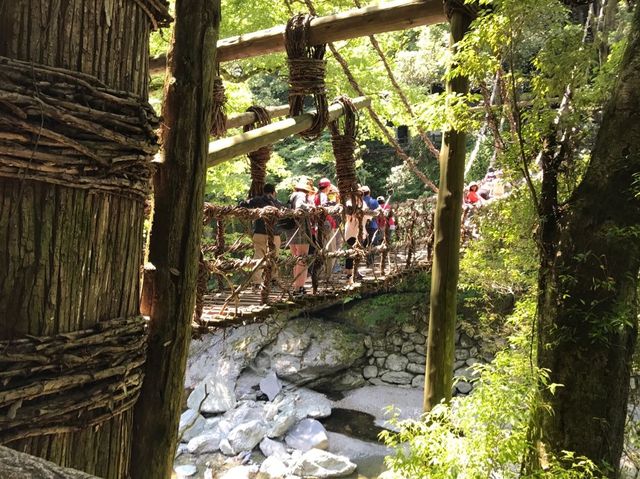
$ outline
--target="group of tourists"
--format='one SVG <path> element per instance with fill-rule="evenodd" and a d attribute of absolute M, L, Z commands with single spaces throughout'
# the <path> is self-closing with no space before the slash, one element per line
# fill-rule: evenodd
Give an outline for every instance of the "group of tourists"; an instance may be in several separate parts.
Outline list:
<path fill-rule="evenodd" d="M 480 207 L 493 199 L 503 197 L 510 187 L 510 185 L 504 181 L 502 170 L 496 170 L 490 166 L 483 180 L 478 182 L 474 181 L 468 184 L 464 198 L 464 203 L 466 207 Z"/>
<path fill-rule="evenodd" d="M 283 235 L 294 259 L 292 288 L 295 295 L 307 294 L 305 284 L 309 275 L 315 273 L 327 279 L 333 274 L 343 273 L 346 279 L 363 279 L 360 274 L 354 271 L 354 257 L 346 257 L 344 267 L 340 266 L 335 256 L 325 257 L 322 263 L 310 260 L 320 247 L 324 253 L 330 253 L 340 250 L 345 243 L 351 249 L 359 242 L 363 247 L 381 245 L 387 229 L 390 235 L 395 229 L 395 223 L 390 213 L 391 207 L 388 200 L 384 196 L 372 197 L 369 186 L 360 186 L 355 197 L 356 205 L 349 199 L 345 203 L 347 213 L 344 217 L 344 226 L 342 215 L 325 214 L 321 220 L 312 221 L 306 216 L 297 222 L 292 218 L 282 218 L 270 233 L 263 219 L 254 220 L 253 233 L 254 259 L 260 260 L 267 255 L 269 236 L 273 236 L 276 256 L 281 247 Z M 310 210 L 315 207 L 330 207 L 341 203 L 338 188 L 327 178 L 320 179 L 316 186 L 312 180 L 303 176 L 295 184 L 286 205 L 278 201 L 273 183 L 264 185 L 262 194 L 239 204 L 249 208 L 260 208 L 271 206 L 281 209 L 286 207 L 295 210 Z M 254 290 L 259 290 L 262 284 L 262 268 L 258 267 L 253 272 L 252 283 Z M 370 253 L 367 257 L 367 266 L 373 266 L 374 255 Z M 278 284 L 278 272 L 274 268 L 273 275 L 274 284 Z"/>

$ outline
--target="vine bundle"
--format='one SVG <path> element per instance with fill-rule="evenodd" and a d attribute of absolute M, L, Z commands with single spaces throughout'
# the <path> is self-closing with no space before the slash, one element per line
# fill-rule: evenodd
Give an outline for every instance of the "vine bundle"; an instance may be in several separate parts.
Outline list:
<path fill-rule="evenodd" d="M 0 177 L 30 179 L 77 188 L 105 191 L 142 200 L 147 196 L 152 170 L 152 160 L 159 147 L 155 131 L 159 126 L 159 120 L 151 106 L 139 97 L 131 93 L 110 89 L 94 77 L 77 72 L 0 57 Z"/>
<path fill-rule="evenodd" d="M 303 112 L 305 96 L 312 95 L 316 106 L 316 112 L 312 126 L 300 134 L 305 140 L 313 140 L 319 137 L 328 121 L 328 102 L 326 96 L 325 81 L 326 61 L 324 57 L 326 45 L 309 45 L 309 26 L 313 16 L 309 15 L 297 14 L 288 21 L 285 32 L 285 46 L 288 58 L 289 74 L 289 116 L 300 116 Z"/>
<path fill-rule="evenodd" d="M 92 329 L 61 334 L 48 337 L 29 337 L 20 339 L 0 341 L 0 444 L 31 436 L 76 431 L 100 423 L 131 408 L 137 399 L 142 384 L 143 370 L 146 354 L 146 321 L 141 317 L 100 322 Z"/>

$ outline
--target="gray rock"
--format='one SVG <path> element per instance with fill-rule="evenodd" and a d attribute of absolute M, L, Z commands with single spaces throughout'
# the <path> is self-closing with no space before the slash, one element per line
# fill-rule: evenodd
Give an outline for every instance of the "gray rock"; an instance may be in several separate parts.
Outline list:
<path fill-rule="evenodd" d="M 376 339 L 374 340 L 373 341 L 373 347 L 379 349 L 384 349 L 386 345 L 384 339 Z"/>
<path fill-rule="evenodd" d="M 466 365 L 466 360 L 460 360 L 454 362 L 453 369 L 454 371 Z"/>
<path fill-rule="evenodd" d="M 376 358 L 375 364 L 376 362 L 376 364 L 379 368 L 384 366 L 385 361 L 386 357 L 379 357 L 381 358 Z"/>
<path fill-rule="evenodd" d="M 417 327 L 415 324 L 409 323 L 403 323 L 401 327 L 402 332 L 403 332 L 407 334 L 411 334 L 417 332 Z"/>
<path fill-rule="evenodd" d="M 400 350 L 400 353 L 404 355 L 415 350 L 415 345 L 412 343 L 408 342 L 403 344 Z"/>
<path fill-rule="evenodd" d="M 469 359 L 469 351 L 465 349 L 456 349 L 455 352 L 455 359 L 458 360 L 466 360 L 468 357 Z"/>
<path fill-rule="evenodd" d="M 456 330 L 454 338 L 454 343 L 457 344 L 459 343 L 461 334 L 458 330 L 457 332 Z"/>
<path fill-rule="evenodd" d="M 318 449 L 311 449 L 302 456 L 293 468 L 293 473 L 302 477 L 325 478 L 343 477 L 352 473 L 356 470 L 357 466 L 346 457 L 337 455 Z"/>
<path fill-rule="evenodd" d="M 390 337 L 391 343 L 392 344 L 395 346 L 401 346 L 403 345 L 405 341 L 404 340 L 400 334 L 395 334 Z"/>
<path fill-rule="evenodd" d="M 384 386 L 388 385 L 381 379 L 377 377 L 376 378 L 372 378 L 368 381 L 373 385 L 378 386 Z"/>
<path fill-rule="evenodd" d="M 223 454 L 227 456 L 231 456 L 236 454 L 230 444 L 228 440 L 225 437 L 220 443 L 220 450 Z"/>
<path fill-rule="evenodd" d="M 188 452 L 187 445 L 188 444 L 180 443 L 177 445 L 176 452 L 174 458 L 174 459 L 178 457 L 183 454 Z"/>
<path fill-rule="evenodd" d="M 297 419 L 295 410 L 293 408 L 289 411 L 285 411 L 278 413 L 270 423 L 270 428 L 267 433 L 268 438 L 275 438 L 283 436 L 292 426 L 296 423 Z"/>
<path fill-rule="evenodd" d="M 327 377 L 313 383 L 314 387 L 318 387 L 322 390 L 328 392 L 346 391 L 358 388 L 364 385 L 365 381 L 362 375 L 351 370 L 348 370 L 332 378 Z"/>
<path fill-rule="evenodd" d="M 414 376 L 412 374 L 405 372 L 389 371 L 391 372 L 384 373 L 380 378 L 383 382 L 394 384 L 410 384 L 412 381 Z"/>
<path fill-rule="evenodd" d="M 259 389 L 260 382 L 264 377 L 255 373 L 247 368 L 240 375 L 237 379 L 235 388 L 236 398 L 239 400 L 256 400 L 256 393 Z"/>
<path fill-rule="evenodd" d="M 190 342 L 185 383 L 186 388 L 195 388 L 208 374 L 214 374 L 233 383 L 263 348 L 274 340 L 285 322 L 281 320 L 262 324 L 252 324 L 235 328 L 222 328 L 219 333 L 203 336 Z"/>
<path fill-rule="evenodd" d="M 373 342 L 371 336 L 367 335 L 366 337 L 365 335 L 363 342 L 364 346 L 368 349 L 372 349 L 373 347 Z"/>
<path fill-rule="evenodd" d="M 417 388 L 423 387 L 425 383 L 425 376 L 423 375 L 417 375 L 419 376 L 415 376 L 411 383 L 411 386 Z"/>
<path fill-rule="evenodd" d="M 187 447 L 189 453 L 198 455 L 200 454 L 216 452 L 220 447 L 220 443 L 223 438 L 221 432 L 218 430 L 212 433 L 206 433 L 195 437 L 188 442 Z"/>
<path fill-rule="evenodd" d="M 408 363 L 406 369 L 407 371 L 414 374 L 424 374 L 425 370 L 425 365 L 423 365 L 412 363 Z"/>
<path fill-rule="evenodd" d="M 373 357 L 378 358 L 385 358 L 389 355 L 388 354 L 386 351 L 382 350 L 375 350 L 373 353 Z"/>
<path fill-rule="evenodd" d="M 289 431 L 285 437 L 286 444 L 290 447 L 303 451 L 307 451 L 314 448 L 325 449 L 328 447 L 328 438 L 327 433 L 323 425 L 318 420 L 306 418 L 299 422 Z"/>
<path fill-rule="evenodd" d="M 369 366 L 366 366 L 363 370 L 363 377 L 366 379 L 374 378 L 377 377 L 378 371 L 378 370 L 377 366 L 373 365 Z"/>
<path fill-rule="evenodd" d="M 468 394 L 473 388 L 471 384 L 465 381 L 458 381 L 455 386 L 456 389 L 459 393 L 464 394 Z"/>
<path fill-rule="evenodd" d="M 182 465 L 180 466 L 175 466 L 174 469 L 178 478 L 178 479 L 193 476 L 197 471 L 197 467 L 194 465 Z"/>
<path fill-rule="evenodd" d="M 415 352 L 419 354 L 424 356 L 426 353 L 424 345 L 415 345 Z"/>
<path fill-rule="evenodd" d="M 258 420 L 262 420 L 266 417 L 265 406 L 268 403 L 257 401 L 242 401 L 235 409 L 228 411 L 222 416 L 223 420 L 227 421 L 232 429 L 243 423 Z"/>
<path fill-rule="evenodd" d="M 368 364 L 371 365 L 375 365 L 376 359 L 377 358 L 371 357 L 370 357 L 368 361 Z"/>
<path fill-rule="evenodd" d="M 322 321 L 304 318 L 290 321 L 279 333 L 276 340 L 261 351 L 259 357 L 269 357 L 271 367 L 280 378 L 298 385 L 308 383 L 322 377 L 333 376 L 336 372 L 350 368 L 357 360 L 365 356 L 364 335 L 353 331 L 344 325 L 327 321 Z"/>
<path fill-rule="evenodd" d="M 187 405 L 190 409 L 197 410 L 208 413 L 218 413 L 227 411 L 234 408 L 236 404 L 235 387 L 235 380 L 215 373 L 206 376 L 196 387 L 190 395 L 187 401 Z"/>
<path fill-rule="evenodd" d="M 267 395 L 269 401 L 273 401 L 274 398 L 279 394 L 282 389 L 282 386 L 277 376 L 274 372 L 270 372 L 267 376 L 260 381 L 259 385 L 262 392 Z"/>
<path fill-rule="evenodd" d="M 477 357 L 479 352 L 477 347 L 476 346 L 472 346 L 474 347 L 471 347 L 469 351 L 470 351 L 470 356 L 473 357 Z"/>
<path fill-rule="evenodd" d="M 466 365 L 471 366 L 473 366 L 477 364 L 481 364 L 481 362 L 478 358 L 474 357 L 470 357 L 470 358 L 466 360 Z"/>
<path fill-rule="evenodd" d="M 178 435 L 181 439 L 181 442 L 188 442 L 193 438 L 203 433 L 207 424 L 205 418 L 195 410 L 189 409 L 180 416 Z"/>
<path fill-rule="evenodd" d="M 409 353 L 407 354 L 407 358 L 410 362 L 420 364 L 426 364 L 426 357 L 423 355 L 413 352 L 414 353 Z"/>
<path fill-rule="evenodd" d="M 392 354 L 386 358 L 385 365 L 386 368 L 392 371 L 404 371 L 409 361 L 406 357 L 400 355 Z"/>
<path fill-rule="evenodd" d="M 267 438 L 264 438 L 260 443 L 259 447 L 264 456 L 269 457 L 274 455 L 283 457 L 286 456 L 286 449 L 283 443 Z"/>
<path fill-rule="evenodd" d="M 260 466 L 259 472 L 263 475 L 265 479 L 281 479 L 287 476 L 289 469 L 285 463 L 278 456 L 274 455 L 270 455 L 263 462 Z"/>
<path fill-rule="evenodd" d="M 295 404 L 293 396 L 284 396 L 279 398 L 278 402 L 272 405 L 275 409 L 275 413 L 271 416 L 271 410 L 265 417 L 269 423 L 269 429 L 266 435 L 271 438 L 280 437 L 286 433 L 297 421 L 297 413 L 295 409 Z"/>
<path fill-rule="evenodd" d="M 424 345 L 425 343 L 425 337 L 423 334 L 419 333 L 415 332 L 417 333 L 411 333 L 409 337 L 411 341 L 415 344 L 420 345 Z"/>
<path fill-rule="evenodd" d="M 236 454 L 243 451 L 250 451 L 262 441 L 267 431 L 267 427 L 264 422 L 257 420 L 246 422 L 237 426 L 228 434 L 227 439 L 232 449 Z"/>
<path fill-rule="evenodd" d="M 469 348 L 473 346 L 473 341 L 467 334 L 463 333 L 460 335 L 460 339 L 459 341 L 460 347 L 465 348 Z"/>
<path fill-rule="evenodd" d="M 294 401 L 296 416 L 298 420 L 306 418 L 321 418 L 328 417 L 331 413 L 331 402 L 324 394 L 305 388 L 300 388 L 290 393 Z"/>

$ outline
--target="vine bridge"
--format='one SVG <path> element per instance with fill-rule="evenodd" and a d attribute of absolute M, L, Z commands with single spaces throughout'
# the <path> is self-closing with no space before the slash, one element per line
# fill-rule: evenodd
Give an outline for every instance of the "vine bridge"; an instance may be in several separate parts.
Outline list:
<path fill-rule="evenodd" d="M 345 220 L 348 214 L 357 215 L 360 222 L 366 221 L 362 210 L 353 211 L 341 205 L 311 208 L 306 211 L 270 208 L 255 209 L 205 205 L 205 224 L 211 224 L 213 240 L 211 244 L 204 246 L 200 270 L 195 320 L 197 329 L 201 330 L 233 323 L 258 321 L 272 314 L 309 312 L 337 304 L 351 296 L 371 293 L 392 287 L 408 275 L 430 267 L 433 241 L 432 204 L 426 200 L 409 200 L 385 212 L 381 217 L 393 218 L 398 228 L 394 230 L 388 228 L 390 221 L 380 221 L 382 225 L 374 235 L 380 239 L 372 243 L 361 238 L 351 247 L 345 241 Z M 308 236 L 311 252 L 304 258 L 293 258 L 283 240 L 281 248 L 275 247 L 280 238 L 275 225 L 284 218 L 293 218 L 298 229 L 316 232 Z M 270 247 L 262 259 L 252 259 L 252 222 L 258 219 L 266 222 Z M 309 275 L 305 283 L 307 294 L 295 295 L 292 285 L 294 264 L 302 259 L 309 268 Z M 322 224 L 328 215 L 338 219 L 338 227 L 330 231 L 330 238 L 322 238 L 323 229 L 312 226 Z M 347 258 L 353 258 L 354 266 L 351 275 L 345 275 L 340 264 Z M 335 241 L 347 248 L 327 248 Z M 255 287 L 257 274 L 261 286 Z"/>

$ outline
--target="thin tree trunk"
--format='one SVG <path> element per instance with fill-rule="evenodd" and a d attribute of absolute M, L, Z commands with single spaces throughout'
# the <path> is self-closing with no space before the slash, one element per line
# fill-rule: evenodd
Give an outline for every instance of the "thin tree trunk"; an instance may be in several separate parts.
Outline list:
<path fill-rule="evenodd" d="M 150 242 L 149 260 L 153 267 L 145 270 L 141 311 L 151 317 L 149 348 L 145 379 L 140 399 L 135 408 L 135 418 L 132 475 L 133 479 L 170 478 L 177 439 L 177 432 L 195 301 L 205 184 L 209 133 L 211 128 L 212 96 L 216 67 L 216 43 L 218 38 L 220 17 L 220 0 L 177 0 L 172 48 L 169 54 L 169 76 L 172 81 L 165 83 L 164 122 L 162 133 L 164 149 L 163 161 L 154 178 L 155 206 Z"/>
<path fill-rule="evenodd" d="M 0 339 L 11 339 L 32 336 L 45 336 L 91 328 L 101 321 L 139 315 L 139 273 L 142 262 L 142 241 L 144 217 L 144 201 L 30 180 L 0 178 Z M 0 0 L 0 55 L 94 75 L 110 87 L 146 97 L 150 19 L 136 3 L 128 0 L 78 0 L 71 2 L 48 0 Z M 99 425 L 74 432 L 38 436 L 11 442 L 9 447 L 53 461 L 65 467 L 73 467 L 101 477 L 117 479 L 128 477 L 133 412 L 129 410 Z"/>
<path fill-rule="evenodd" d="M 539 276 L 538 321 L 539 332 L 538 365 L 549 370 L 551 382 L 563 385 L 554 392 L 544 391 L 542 395 L 554 413 L 540 412 L 541 432 L 538 461 L 548 452 L 559 456 L 564 449 L 586 456 L 601 466 L 610 467 L 609 477 L 617 477 L 623 442 L 630 374 L 630 364 L 636 340 L 638 275 L 640 266 L 640 202 L 636 183 L 640 170 L 640 11 L 637 6 L 618 82 L 606 108 L 587 172 L 561 215 L 549 210 L 541 229 L 541 263 Z M 550 182 L 548 198 L 555 197 L 553 171 L 545 181 Z M 543 210 L 546 202 L 544 194 L 541 199 Z"/>
<path fill-rule="evenodd" d="M 440 156 L 440 183 L 435 213 L 434 250 L 431 280 L 430 309 L 424 399 L 424 410 L 429 411 L 442 400 L 449 401 L 451 396 L 456 316 L 456 302 L 459 267 L 460 232 L 466 146 L 466 135 L 463 131 L 449 130 L 444 135 Z M 450 35 L 451 48 L 455 48 L 454 44 L 462 39 L 472 20 L 462 11 L 455 8 L 450 19 L 451 37 Z M 450 79 L 447 84 L 448 93 L 464 94 L 468 92 L 468 78 L 459 76 Z"/>

